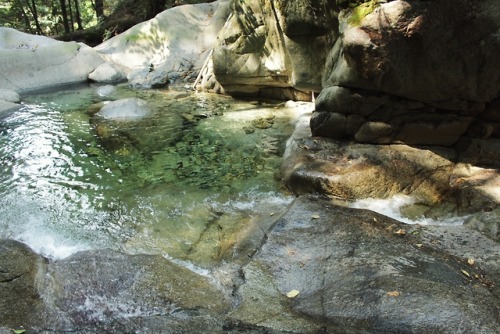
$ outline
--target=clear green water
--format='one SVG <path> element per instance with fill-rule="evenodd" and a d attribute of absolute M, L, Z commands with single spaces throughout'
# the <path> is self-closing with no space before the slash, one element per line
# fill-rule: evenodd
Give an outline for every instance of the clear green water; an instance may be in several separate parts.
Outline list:
<path fill-rule="evenodd" d="M 204 266 L 229 259 L 236 251 L 238 243 L 253 229 L 265 228 L 275 215 L 284 210 L 292 198 L 283 191 L 277 177 L 286 140 L 293 130 L 293 121 L 305 107 L 287 108 L 282 104 L 266 104 L 236 100 L 225 96 L 178 91 L 131 91 L 122 86 L 103 97 L 98 94 L 99 87 L 83 86 L 25 96 L 20 110 L 0 118 L 0 236 L 22 240 L 43 254 L 55 257 L 64 257 L 78 250 L 103 247 L 130 252 L 160 253 L 176 259 L 185 260 Z M 140 120 L 120 121 L 105 119 L 95 114 L 103 101 L 135 96 L 147 101 L 153 114 Z M 259 129 L 251 124 L 260 121 L 273 123 L 271 128 Z"/>

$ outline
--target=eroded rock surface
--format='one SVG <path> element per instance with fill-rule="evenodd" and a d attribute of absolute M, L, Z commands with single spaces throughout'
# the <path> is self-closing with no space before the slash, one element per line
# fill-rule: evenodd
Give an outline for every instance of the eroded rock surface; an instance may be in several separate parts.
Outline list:
<path fill-rule="evenodd" d="M 407 145 L 383 145 L 361 144 L 311 136 L 309 125 L 309 116 L 305 115 L 297 125 L 297 129 L 288 142 L 282 169 L 285 183 L 295 194 L 320 193 L 342 200 L 356 200 L 366 198 L 387 198 L 400 194 L 411 195 L 422 206 L 420 214 L 437 218 L 446 214 L 463 215 L 467 213 L 490 211 L 498 207 L 500 200 L 499 192 L 500 180 L 496 167 L 500 165 L 500 161 L 487 152 L 497 152 L 498 139 L 464 142 L 462 147 L 455 149 L 437 146 L 415 147 Z"/>
<path fill-rule="evenodd" d="M 1 298 L 0 328 L 25 328 L 29 334 L 50 331 L 88 333 L 106 332 L 167 333 L 219 332 L 230 333 L 458 333 L 497 333 L 499 305 L 498 282 L 500 250 L 498 243 L 466 227 L 455 228 L 435 226 L 406 225 L 371 211 L 343 207 L 323 198 L 304 196 L 295 200 L 284 214 L 265 233 L 252 241 L 258 251 L 236 261 L 224 263 L 209 270 L 194 272 L 159 255 L 130 255 L 108 250 L 94 250 L 81 252 L 62 260 L 47 260 L 35 254 L 24 245 L 13 240 L 0 240 L 1 272 L 0 290 Z M 294 289 L 296 294 L 287 296 Z"/>
<path fill-rule="evenodd" d="M 340 34 L 326 61 L 323 89 L 317 100 L 316 112 L 311 121 L 312 130 L 315 135 L 337 138 L 348 138 L 364 143 L 403 143 L 411 145 L 434 145 L 453 146 L 464 136 L 485 139 L 493 136 L 498 138 L 498 108 L 492 113 L 489 104 L 496 104 L 500 88 L 499 61 L 497 55 L 500 51 L 500 40 L 497 33 L 500 26 L 500 7 L 493 1 L 460 1 L 344 1 L 338 17 Z"/>

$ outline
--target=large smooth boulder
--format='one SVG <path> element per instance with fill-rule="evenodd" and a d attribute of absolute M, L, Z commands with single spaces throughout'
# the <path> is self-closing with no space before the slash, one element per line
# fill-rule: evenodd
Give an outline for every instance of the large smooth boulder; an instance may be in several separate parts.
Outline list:
<path fill-rule="evenodd" d="M 61 42 L 45 37 L 26 34 L 13 29 L 0 27 L 0 69 L 0 88 L 20 92 L 60 85 L 87 81 L 90 73 L 103 63 L 103 59 L 91 48 L 85 45 L 74 42 Z"/>
<path fill-rule="evenodd" d="M 150 78 L 157 78 L 161 74 L 164 78 L 164 84 L 172 76 L 187 75 L 189 71 L 200 69 L 210 51 L 214 46 L 219 31 L 224 24 L 229 14 L 228 0 L 220 0 L 211 3 L 207 3 L 174 7 L 159 14 L 151 20 L 138 24 L 126 31 L 108 40 L 94 48 L 100 55 L 108 61 L 116 64 L 123 69 L 127 77 L 131 71 L 136 71 L 132 76 L 141 88 L 149 88 L 156 85 L 147 83 Z"/>

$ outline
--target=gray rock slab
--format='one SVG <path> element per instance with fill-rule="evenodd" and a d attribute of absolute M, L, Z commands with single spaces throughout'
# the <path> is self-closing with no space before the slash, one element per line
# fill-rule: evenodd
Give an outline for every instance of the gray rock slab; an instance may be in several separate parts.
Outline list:
<path fill-rule="evenodd" d="M 278 325 L 274 318 L 280 309 L 286 310 L 284 317 L 294 314 L 294 318 L 314 319 L 313 323 L 328 333 L 453 333 L 461 332 L 478 333 L 497 333 L 499 297 L 487 285 L 472 276 L 473 269 L 466 267 L 461 259 L 420 244 L 418 239 L 404 233 L 405 225 L 384 216 L 369 211 L 352 209 L 333 205 L 329 201 L 312 197 L 301 197 L 294 202 L 287 213 L 274 226 L 260 252 L 242 271 L 246 282 L 239 288 L 245 298 L 247 290 L 260 289 L 264 286 L 275 290 L 274 304 L 265 298 L 245 299 L 240 309 L 233 311 L 234 316 L 247 319 L 252 310 L 258 310 L 261 323 L 269 322 Z M 289 298 L 285 295 L 294 289 L 300 293 L 295 297 Z M 467 271 L 470 277 L 462 272 Z"/>

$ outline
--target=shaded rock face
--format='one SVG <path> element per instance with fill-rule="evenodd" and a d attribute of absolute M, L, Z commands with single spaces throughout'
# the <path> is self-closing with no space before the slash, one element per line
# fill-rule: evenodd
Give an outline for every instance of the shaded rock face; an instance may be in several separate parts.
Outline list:
<path fill-rule="evenodd" d="M 317 100 L 316 112 L 311 121 L 312 134 L 335 138 L 348 138 L 364 143 L 404 143 L 412 145 L 454 145 L 464 136 L 484 139 L 498 136 L 499 131 L 497 98 L 500 90 L 499 58 L 500 44 L 498 33 L 500 26 L 500 8 L 495 1 L 455 1 L 369 1 L 343 9 L 339 15 L 340 36 L 331 50 L 326 63 L 322 91 Z"/>
<path fill-rule="evenodd" d="M 232 13 L 218 37 L 218 41 L 213 54 L 214 73 L 226 92 L 232 94 L 270 95 L 302 99 L 310 98 L 310 94 L 293 93 L 293 89 L 305 92 L 321 90 L 321 75 L 328 50 L 331 48 L 335 34 L 331 29 L 336 19 L 328 1 L 242 1 L 236 0 L 231 2 Z"/>
<path fill-rule="evenodd" d="M 40 313 L 43 307 L 43 302 L 38 287 L 38 281 L 46 265 L 46 261 L 33 252 L 29 247 L 17 241 L 11 240 L 0 239 L 0 326 L 8 326 L 16 329 L 21 324 L 20 321 L 24 321 L 27 323 L 35 323 L 43 318 Z"/>

